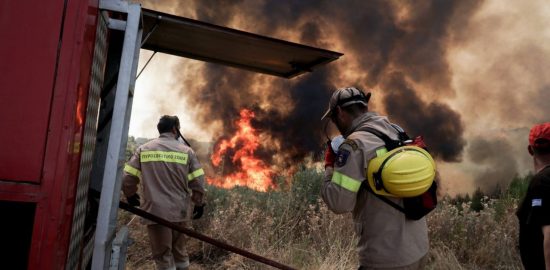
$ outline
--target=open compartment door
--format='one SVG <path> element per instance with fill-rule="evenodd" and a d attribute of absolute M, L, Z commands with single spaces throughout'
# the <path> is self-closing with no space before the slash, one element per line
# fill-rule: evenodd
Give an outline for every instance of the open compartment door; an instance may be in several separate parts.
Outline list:
<path fill-rule="evenodd" d="M 287 78 L 291 78 L 306 72 L 311 71 L 316 67 L 338 59 L 343 54 L 336 52 L 312 47 L 290 42 L 241 31 L 147 9 L 143 9 L 143 49 L 226 65 L 258 72 Z"/>

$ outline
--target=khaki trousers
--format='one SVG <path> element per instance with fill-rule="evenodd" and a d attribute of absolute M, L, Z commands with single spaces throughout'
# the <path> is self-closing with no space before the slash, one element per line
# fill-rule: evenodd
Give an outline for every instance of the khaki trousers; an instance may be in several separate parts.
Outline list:
<path fill-rule="evenodd" d="M 405 266 L 401 267 L 385 268 L 374 268 L 362 266 L 357 270 L 422 270 L 426 267 L 428 260 L 428 254 L 424 256 L 418 261 L 412 264 Z"/>
<path fill-rule="evenodd" d="M 187 238 L 184 234 L 161 225 L 157 224 L 147 225 L 147 229 L 154 261 L 158 270 L 171 270 L 175 269 L 180 270 L 187 269 L 189 265 L 189 258 L 185 246 Z M 176 222 L 177 225 L 186 227 L 190 227 L 190 222 Z"/>

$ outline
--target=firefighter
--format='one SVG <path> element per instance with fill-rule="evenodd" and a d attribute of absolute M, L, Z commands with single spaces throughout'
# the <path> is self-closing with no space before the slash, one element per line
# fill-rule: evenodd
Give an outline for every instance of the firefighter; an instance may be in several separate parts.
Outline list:
<path fill-rule="evenodd" d="M 137 190 L 141 179 L 143 199 L 142 209 L 152 214 L 185 227 L 190 227 L 191 218 L 200 218 L 204 205 L 205 183 L 203 170 L 193 150 L 188 146 L 178 140 L 180 124 L 177 116 L 165 116 L 160 117 L 157 127 L 160 134 L 159 138 L 150 141 L 139 147 L 124 167 L 123 190 L 129 204 L 133 206 L 141 206 L 140 199 Z M 186 237 L 182 233 L 144 219 L 142 221 L 147 227 L 152 253 L 157 269 L 161 270 L 170 269 L 184 270 L 189 268 L 189 258 L 185 247 Z"/>
<path fill-rule="evenodd" d="M 335 125 L 345 140 L 339 147 L 336 154 L 329 143 L 325 156 L 325 178 L 321 191 L 322 198 L 330 210 L 338 214 L 351 212 L 358 238 L 358 252 L 360 265 L 359 269 L 422 269 L 426 262 L 429 245 L 426 221 L 424 217 L 419 220 L 408 220 L 404 214 L 378 198 L 361 186 L 366 179 L 367 163 L 376 156 L 377 150 L 385 149 L 383 141 L 371 133 L 357 130 L 366 127 L 371 127 L 387 135 L 392 139 L 397 140 L 397 131 L 390 123 L 387 118 L 368 111 L 368 103 L 371 93 L 366 94 L 355 87 L 339 88 L 333 94 L 329 102 L 329 107 L 322 120 L 328 117 Z M 385 197 L 397 204 L 402 205 L 402 199 L 394 197 Z"/>
<path fill-rule="evenodd" d="M 531 180 L 526 194 L 516 213 L 519 220 L 519 246 L 522 262 L 526 270 L 537 269 L 545 269 L 550 270 L 550 122 L 536 125 L 531 129 L 529 136 L 528 152 L 533 156 L 534 168 L 536 173 Z"/>

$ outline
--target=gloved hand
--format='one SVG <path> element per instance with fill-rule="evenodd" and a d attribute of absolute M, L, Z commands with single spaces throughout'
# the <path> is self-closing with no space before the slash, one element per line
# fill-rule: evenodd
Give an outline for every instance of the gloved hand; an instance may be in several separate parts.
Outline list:
<path fill-rule="evenodd" d="M 332 148 L 331 146 L 331 142 L 329 141 L 327 141 L 327 147 L 325 151 L 325 168 L 328 167 L 334 167 L 335 160 L 336 158 L 336 154 Z"/>
<path fill-rule="evenodd" d="M 196 191 L 192 191 L 191 200 L 195 205 L 202 205 L 203 203 L 203 193 Z"/>
<path fill-rule="evenodd" d="M 206 204 L 201 204 L 203 205 L 195 205 L 193 211 L 193 219 L 197 219 L 201 218 L 204 212 L 204 208 Z"/>
<path fill-rule="evenodd" d="M 127 197 L 127 201 L 129 205 L 135 207 L 139 207 L 140 205 L 140 197 L 136 192 L 135 194 L 129 197 Z"/>

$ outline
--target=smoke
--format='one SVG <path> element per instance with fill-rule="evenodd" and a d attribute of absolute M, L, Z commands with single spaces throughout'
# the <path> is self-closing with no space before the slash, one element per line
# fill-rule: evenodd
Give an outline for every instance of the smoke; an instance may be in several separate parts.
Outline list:
<path fill-rule="evenodd" d="M 538 32 L 550 34 L 546 27 L 550 21 L 540 8 L 544 2 L 502 5 L 497 1 L 328 1 L 324 0 L 282 1 L 278 0 L 196 1 L 181 2 L 155 1 L 143 5 L 163 11 L 216 24 L 341 52 L 345 54 L 342 58 L 312 73 L 288 80 L 212 64 L 184 61 L 174 71 L 174 86 L 195 116 L 194 123 L 211 132 L 215 141 L 233 135 L 240 108 L 252 109 L 256 115 L 253 125 L 261 134 L 262 146 L 258 153 L 263 160 L 282 169 L 300 162 L 313 151 L 318 151 L 323 143 L 323 125 L 319 119 L 325 109 L 332 90 L 338 87 L 355 86 L 369 90 L 374 94 L 370 106 L 405 128 L 410 135 L 423 135 L 431 150 L 440 162 L 460 162 L 460 168 L 474 168 L 462 170 L 460 175 L 468 175 L 487 188 L 508 175 L 526 168 L 526 158 L 514 163 L 511 158 L 504 161 L 493 156 L 513 156 L 513 151 L 518 151 L 517 141 L 526 137 L 525 130 L 535 122 L 547 121 L 550 109 L 547 102 L 550 91 L 550 79 L 543 73 L 550 68 L 549 49 L 542 44 L 550 44 Z M 496 129 L 501 133 L 501 140 L 480 140 L 492 135 Z M 196 66 L 191 75 L 180 72 L 191 62 Z M 466 146 L 469 152 L 463 156 Z M 446 181 L 444 170 L 441 177 Z"/>
<path fill-rule="evenodd" d="M 384 103 L 387 110 L 393 121 L 402 125 L 408 132 L 412 136 L 421 134 L 428 143 L 429 148 L 434 156 L 446 161 L 458 161 L 465 142 L 462 136 L 463 127 L 459 114 L 451 109 L 446 105 L 436 101 L 428 103 L 421 100 L 418 96 L 413 88 L 406 84 L 402 73 L 393 73 L 388 76 L 387 80 L 384 84 L 384 88 L 388 89 L 384 99 Z"/>
<path fill-rule="evenodd" d="M 254 123 L 255 127 L 275 142 L 264 148 L 266 160 L 283 155 L 288 163 L 297 163 L 311 152 L 317 150 L 322 143 L 321 124 L 318 120 L 326 106 L 332 87 L 331 82 L 339 82 L 340 72 L 356 73 L 354 80 L 344 80 L 346 83 L 385 91 L 384 106 L 391 118 L 399 120 L 415 134 L 424 134 L 435 154 L 444 161 L 458 161 L 464 146 L 463 131 L 460 116 L 444 103 L 439 101 L 423 102 L 417 91 L 430 91 L 441 96 L 451 95 L 449 66 L 445 58 L 445 43 L 449 23 L 458 7 L 471 6 L 468 2 L 455 3 L 436 1 L 418 4 L 410 2 L 399 7 L 386 1 L 371 1 L 351 2 L 344 5 L 331 1 L 268 1 L 262 2 L 263 7 L 255 6 L 253 10 L 248 5 L 251 1 L 235 1 L 224 4 L 222 9 L 212 1 L 205 4 L 202 0 L 195 13 L 197 19 L 222 25 L 239 26 L 239 22 L 248 21 L 255 22 L 254 28 L 249 30 L 272 36 L 288 36 L 292 40 L 311 45 L 331 48 L 342 46 L 346 55 L 350 54 L 349 62 L 359 67 L 351 71 L 344 65 L 330 64 L 325 68 L 291 82 L 210 64 L 204 66 L 201 75 L 205 84 L 198 87 L 192 85 L 185 87 L 188 95 L 195 96 L 205 92 L 212 93 L 208 98 L 200 99 L 197 105 L 203 112 L 199 120 L 205 123 L 223 121 L 223 134 L 231 134 L 234 128 L 231 121 L 223 120 L 235 118 L 242 107 L 253 109 L 258 115 Z M 419 90 L 405 86 L 407 80 L 419 84 Z M 475 8 L 461 8 L 461 16 L 467 16 Z M 266 99 L 265 95 L 279 96 L 284 98 Z M 261 84 L 262 79 L 269 83 Z"/>
<path fill-rule="evenodd" d="M 549 99 L 550 93 L 550 78 L 544 73 L 550 66 L 549 58 L 550 54 L 550 31 L 547 26 L 550 22 L 549 11 L 546 1 L 533 1 L 521 4 L 513 2 L 486 1 L 468 23 L 454 31 L 451 46 L 447 53 L 448 62 L 452 63 L 453 87 L 459 90 L 452 105 L 460 109 L 460 113 L 467 127 L 465 135 L 468 140 L 468 155 L 464 157 L 469 173 L 477 185 L 487 190 L 499 186 L 504 189 L 507 183 L 516 175 L 522 175 L 533 169 L 532 160 L 526 150 L 528 133 L 531 126 L 548 120 L 550 113 Z"/>
<path fill-rule="evenodd" d="M 322 90 L 330 88 L 326 80 L 328 76 L 326 69 L 320 69 L 314 73 L 306 76 L 293 85 L 287 90 L 293 105 L 289 111 L 285 114 L 278 113 L 276 109 L 265 111 L 258 115 L 254 124 L 262 131 L 270 135 L 273 140 L 279 142 L 278 155 L 273 155 L 273 153 L 265 153 L 264 157 L 278 157 L 288 166 L 302 161 L 304 157 L 314 151 L 318 151 L 322 142 L 323 134 L 321 128 L 320 117 L 326 109 L 325 103 L 330 97 L 330 93 Z"/>
<path fill-rule="evenodd" d="M 485 165 L 477 173 L 476 183 L 480 189 L 486 192 L 491 192 L 497 188 L 503 188 L 507 186 L 512 179 L 517 173 L 517 158 L 513 155 L 506 155 L 509 153 L 508 149 L 513 149 L 513 146 L 505 139 L 496 137 L 492 139 L 476 138 L 472 140 L 469 147 L 468 154 L 472 161 Z M 501 181 L 495 181 L 495 179 L 501 179 Z M 505 153 L 503 154 L 495 154 L 497 153 Z"/>

